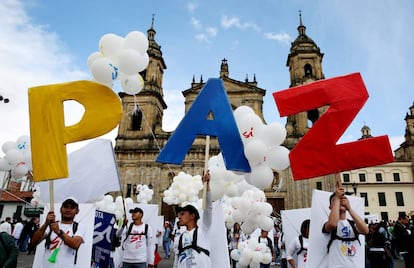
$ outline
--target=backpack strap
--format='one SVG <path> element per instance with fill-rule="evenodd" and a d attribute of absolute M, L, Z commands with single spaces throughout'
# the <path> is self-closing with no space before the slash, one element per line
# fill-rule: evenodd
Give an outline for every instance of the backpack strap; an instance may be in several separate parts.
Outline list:
<path fill-rule="evenodd" d="M 307 249 L 303 247 L 303 236 L 301 235 L 297 238 L 299 238 L 300 245 L 300 249 L 297 253 L 298 256 L 301 252 L 306 251 L 307 251 Z"/>
<path fill-rule="evenodd" d="M 329 241 L 327 245 L 327 253 L 329 253 L 329 250 L 332 243 L 335 239 L 347 242 L 353 241 L 357 240 L 361 246 L 361 243 L 359 239 L 359 233 L 356 229 L 355 222 L 348 219 L 347 220 L 351 226 L 352 229 L 354 233 L 355 237 L 351 238 L 343 238 L 338 236 L 337 233 L 337 227 L 335 227 L 335 229 L 331 231 L 331 236 Z"/>
<path fill-rule="evenodd" d="M 45 241 L 45 248 L 48 249 L 50 248 L 51 240 L 51 236 L 52 232 L 51 229 L 47 235 L 46 234 Z M 78 229 L 79 222 L 73 221 L 72 224 L 72 233 L 73 233 L 72 237 L 74 236 Z M 78 249 L 76 249 L 75 252 L 74 264 L 76 264 L 77 263 Z"/>
<path fill-rule="evenodd" d="M 78 229 L 78 224 L 79 226 L 78 222 L 74 221 L 72 225 L 73 236 L 72 237 L 74 236 Z M 76 265 L 77 262 L 78 250 L 77 248 L 75 252 L 74 264 Z"/>
<path fill-rule="evenodd" d="M 192 249 L 196 250 L 199 253 L 203 252 L 204 253 L 208 256 L 209 256 L 209 251 L 206 249 L 202 248 L 197 245 L 198 227 L 196 227 L 193 233 L 193 237 L 192 242 L 191 244 L 186 246 L 187 247 L 183 247 L 182 243 L 183 232 L 180 236 L 179 239 L 178 248 L 179 252 L 178 255 L 179 255 L 186 250 L 191 248 Z"/>
<path fill-rule="evenodd" d="M 122 241 L 125 242 L 130 234 L 131 234 L 133 226 L 133 222 L 131 222 L 128 228 L 128 230 L 124 240 Z M 147 239 L 148 228 L 149 228 L 147 223 L 146 225 L 145 223 L 144 234 Z M 123 244 L 122 242 L 122 249 L 124 249 Z"/>

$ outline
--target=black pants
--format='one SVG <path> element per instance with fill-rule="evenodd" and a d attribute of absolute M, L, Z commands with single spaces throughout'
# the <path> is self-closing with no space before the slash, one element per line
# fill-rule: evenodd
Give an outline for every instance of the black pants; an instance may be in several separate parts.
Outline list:
<path fill-rule="evenodd" d="M 382 251 L 368 251 L 367 256 L 370 262 L 370 266 L 373 268 L 388 268 L 389 266 L 390 265 L 388 260 L 387 259 L 384 251 L 380 252 Z"/>
<path fill-rule="evenodd" d="M 405 266 L 406 267 L 414 267 L 414 253 L 412 252 L 408 252 L 410 253 L 405 253 L 399 254 L 404 258 Z"/>

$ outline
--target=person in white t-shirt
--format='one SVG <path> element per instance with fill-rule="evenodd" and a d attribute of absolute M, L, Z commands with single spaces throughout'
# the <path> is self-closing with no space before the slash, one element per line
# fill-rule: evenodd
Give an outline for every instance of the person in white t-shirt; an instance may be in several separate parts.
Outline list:
<path fill-rule="evenodd" d="M 56 221 L 55 214 L 52 210 L 47 214 L 45 222 L 33 235 L 31 243 L 34 245 L 38 245 L 43 239 L 46 239 L 43 263 L 43 268 L 53 267 L 57 267 L 61 268 L 66 267 L 76 267 L 77 257 L 79 248 L 84 243 L 85 227 L 80 223 L 74 221 L 75 216 L 79 213 L 79 205 L 76 199 L 72 197 L 68 197 L 62 204 L 60 209 L 61 217 L 61 221 Z M 57 252 L 55 258 L 51 257 Z"/>
<path fill-rule="evenodd" d="M 301 234 L 293 239 L 289 245 L 286 251 L 286 256 L 287 260 L 291 266 L 291 267 L 296 268 L 307 268 L 307 258 L 308 260 L 307 252 L 309 241 L 308 242 L 309 235 L 310 221 L 311 220 L 307 219 L 302 222 L 300 230 Z"/>
<path fill-rule="evenodd" d="M 210 179 L 210 175 L 208 172 L 203 175 L 202 180 L 207 184 L 203 187 L 207 187 L 206 205 L 200 227 L 197 222 L 200 217 L 197 208 L 191 205 L 186 206 L 178 209 L 179 211 L 178 217 L 180 226 L 186 226 L 186 230 L 180 235 L 178 243 L 178 259 L 177 268 L 211 268 L 210 249 L 210 229 L 212 221 L 212 202 L 209 183 Z"/>
<path fill-rule="evenodd" d="M 286 246 L 285 241 L 284 234 L 282 231 L 282 226 L 280 226 L 280 232 L 278 238 L 278 246 L 280 257 L 280 268 L 288 268 L 288 266 L 286 256 Z"/>
<path fill-rule="evenodd" d="M 12 235 L 15 241 L 16 245 L 20 244 L 19 243 L 20 238 L 22 231 L 24 227 L 24 226 L 21 219 L 19 218 L 16 223 L 12 232 Z"/>
<path fill-rule="evenodd" d="M 330 213 L 328 217 L 328 221 L 324 223 L 322 230 L 323 233 L 330 236 L 330 240 L 327 245 L 328 255 L 328 267 L 333 268 L 337 267 L 348 268 L 362 267 L 364 264 L 364 254 L 363 256 L 364 247 L 359 240 L 359 234 L 365 235 L 369 232 L 368 227 L 363 220 L 351 207 L 348 198 L 344 195 L 345 191 L 343 187 L 339 181 L 336 182 L 336 191 L 331 195 L 329 200 L 330 204 Z M 347 220 L 347 212 L 351 216 L 352 220 Z"/>
<path fill-rule="evenodd" d="M 132 221 L 129 225 L 125 218 L 122 227 L 117 230 L 116 237 L 122 237 L 122 268 L 150 268 L 154 267 L 155 238 L 151 226 L 143 222 L 142 219 L 144 213 L 142 209 L 136 206 L 135 208 L 130 210 Z"/>
<path fill-rule="evenodd" d="M 5 221 L 4 222 L 0 224 L 0 231 L 2 232 L 6 232 L 10 235 L 12 234 L 12 230 L 11 219 L 10 217 L 6 217 Z"/>

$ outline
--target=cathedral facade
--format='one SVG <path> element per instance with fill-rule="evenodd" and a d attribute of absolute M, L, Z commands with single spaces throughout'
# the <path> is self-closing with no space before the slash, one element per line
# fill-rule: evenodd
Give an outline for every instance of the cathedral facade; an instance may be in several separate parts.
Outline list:
<path fill-rule="evenodd" d="M 204 169 L 206 140 L 203 136 L 197 137 L 181 165 L 172 165 L 155 162 L 157 157 L 162 148 L 173 133 L 162 130 L 163 111 L 168 108 L 163 97 L 163 75 L 167 67 L 162 55 L 161 46 L 156 43 L 155 36 L 156 32 L 153 23 L 147 32 L 149 43 L 148 53 L 150 60 L 147 69 L 141 73 L 145 83 L 144 89 L 135 97 L 120 92 L 124 113 L 120 123 L 115 146 L 115 152 L 121 178 L 123 197 L 133 197 L 136 193 L 136 185 L 141 184 L 149 185 L 154 191 L 152 203 L 160 205 L 162 215 L 169 219 L 174 217 L 173 209 L 162 201 L 163 193 L 171 184 L 174 176 L 181 171 L 194 175 L 202 174 Z M 341 174 L 334 174 L 307 180 L 293 181 L 291 170 L 289 168 L 280 173 L 275 173 L 273 184 L 265 192 L 268 202 L 272 204 L 276 215 L 283 209 L 307 208 L 311 206 L 312 189 L 334 191 L 336 178 Z M 325 78 L 322 66 L 323 54 L 318 46 L 306 33 L 306 28 L 303 24 L 300 16 L 298 35 L 291 45 L 286 64 L 289 70 L 291 87 L 302 85 Z M 243 105 L 249 106 L 265 121 L 263 117 L 263 98 L 266 93 L 266 89 L 260 88 L 254 75 L 252 82 L 247 78 L 242 82 L 229 77 L 229 63 L 223 58 L 218 73 L 224 84 L 231 105 L 233 109 Z M 321 107 L 317 109 L 288 116 L 286 124 L 287 135 L 284 145 L 291 150 L 307 132 L 314 122 L 326 111 L 327 107 Z M 185 111 L 186 113 L 205 83 L 201 77 L 197 83 L 194 76 L 189 88 L 182 91 L 185 101 Z M 210 147 L 209 156 L 217 155 L 220 151 L 217 140 L 212 136 Z M 413 153 L 412 139 L 412 129 L 407 134 L 411 143 L 406 149 L 397 151 L 397 154 Z M 407 116 L 408 120 L 412 120 L 412 116 Z"/>

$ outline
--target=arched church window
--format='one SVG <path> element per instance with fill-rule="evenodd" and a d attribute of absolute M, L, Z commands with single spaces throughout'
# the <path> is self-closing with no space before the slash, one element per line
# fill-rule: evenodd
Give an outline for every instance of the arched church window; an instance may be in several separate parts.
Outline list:
<path fill-rule="evenodd" d="M 132 130 L 140 130 L 142 129 L 141 124 L 142 126 L 142 113 L 139 109 L 132 114 L 131 127 Z"/>
<path fill-rule="evenodd" d="M 312 77 L 312 67 L 309 63 L 305 65 L 304 68 L 305 73 L 305 77 Z"/>

